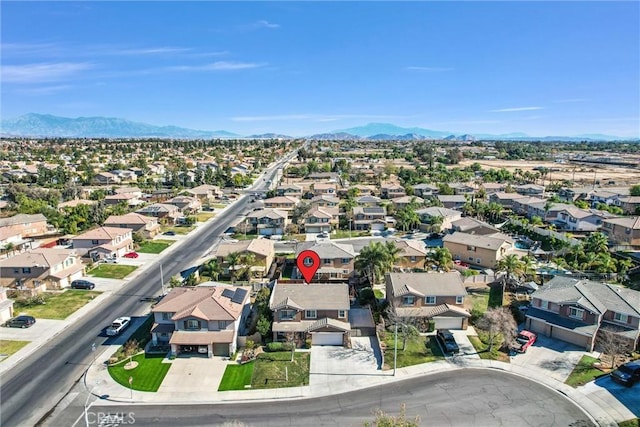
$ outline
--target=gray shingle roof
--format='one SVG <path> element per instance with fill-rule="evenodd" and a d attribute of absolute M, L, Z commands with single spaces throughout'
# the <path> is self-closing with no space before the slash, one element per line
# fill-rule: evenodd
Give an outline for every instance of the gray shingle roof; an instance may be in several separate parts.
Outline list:
<path fill-rule="evenodd" d="M 355 258 L 356 254 L 351 244 L 337 243 L 330 241 L 326 241 L 322 242 L 305 242 L 298 245 L 296 256 L 305 250 L 311 250 L 317 253 L 321 259 L 351 258 Z"/>
<path fill-rule="evenodd" d="M 270 306 L 271 310 L 282 308 L 286 301 L 295 301 L 296 306 L 290 306 L 299 309 L 332 310 L 348 310 L 350 306 L 348 288 L 348 284 L 281 284 L 279 283 L 274 286 L 273 293 L 270 300 Z"/>
<path fill-rule="evenodd" d="M 513 241 L 510 237 L 500 233 L 496 233 L 491 235 L 479 235 L 459 232 L 455 232 L 452 234 L 448 234 L 443 238 L 443 242 L 447 242 L 470 245 L 495 250 L 499 249 L 505 242 L 513 243 Z"/>
<path fill-rule="evenodd" d="M 393 297 L 404 296 L 402 295 L 411 294 L 421 296 L 458 296 L 467 295 L 460 272 L 454 271 L 455 272 L 437 273 L 389 273 L 386 280 L 391 283 Z"/>

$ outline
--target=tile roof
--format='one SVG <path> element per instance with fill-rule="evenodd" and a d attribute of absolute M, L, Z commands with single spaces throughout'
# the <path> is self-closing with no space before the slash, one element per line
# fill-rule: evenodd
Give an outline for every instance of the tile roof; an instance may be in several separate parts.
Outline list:
<path fill-rule="evenodd" d="M 170 340 L 170 344 L 185 345 L 207 345 L 215 343 L 231 343 L 233 340 L 234 332 L 233 330 L 213 331 L 183 331 L 179 330 L 172 333 Z"/>
<path fill-rule="evenodd" d="M 130 213 L 123 215 L 112 215 L 108 217 L 105 221 L 104 225 L 115 224 L 142 224 L 153 223 L 157 222 L 157 218 L 150 217 L 136 213 Z"/>
<path fill-rule="evenodd" d="M 45 267 L 50 267 L 62 264 L 67 258 L 76 256 L 76 251 L 72 249 L 39 248 L 38 248 L 25 252 L 21 253 L 9 258 L 0 260 L 0 266 L 9 267 L 34 267 L 38 266 Z"/>
<path fill-rule="evenodd" d="M 481 247 L 493 250 L 497 250 L 505 243 L 513 243 L 513 240 L 509 236 L 499 233 L 487 235 L 481 235 L 459 232 L 453 232 L 455 233 L 446 235 L 443 239 L 444 243 L 450 242 L 452 243 L 470 245 L 478 247 Z"/>
<path fill-rule="evenodd" d="M 224 290 L 228 289 L 235 290 L 240 289 L 246 291 L 245 289 L 229 286 L 200 286 L 196 287 L 182 287 L 172 289 L 152 310 L 152 312 L 165 312 L 174 313 L 172 320 L 178 320 L 190 317 L 194 317 L 206 320 L 236 320 L 241 316 L 242 310 L 249 297 L 249 293 L 243 294 L 244 300 L 240 303 L 233 302 L 231 298 L 223 295 Z"/>
<path fill-rule="evenodd" d="M 430 318 L 447 314 L 453 317 L 470 317 L 472 314 L 461 308 L 453 305 L 445 304 L 441 304 L 436 306 L 408 307 L 395 307 L 396 314 L 401 317 L 425 317 Z"/>
<path fill-rule="evenodd" d="M 112 240 L 119 236 L 122 236 L 131 233 L 131 230 L 127 228 L 111 227 L 106 226 L 104 227 L 99 227 L 76 236 L 71 239 L 74 240 Z"/>
<path fill-rule="evenodd" d="M 42 214 L 18 214 L 13 216 L 5 218 L 0 218 L 0 227 L 30 223 L 47 221 L 46 217 Z"/>
<path fill-rule="evenodd" d="M 254 239 L 248 240 L 230 243 L 221 243 L 215 251 L 215 255 L 218 257 L 225 257 L 234 252 L 251 252 L 266 257 L 274 254 L 274 242 L 269 239 Z"/>

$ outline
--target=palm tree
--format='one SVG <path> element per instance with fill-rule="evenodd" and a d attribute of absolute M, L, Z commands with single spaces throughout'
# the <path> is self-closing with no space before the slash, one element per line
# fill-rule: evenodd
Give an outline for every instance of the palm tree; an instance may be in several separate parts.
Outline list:
<path fill-rule="evenodd" d="M 241 254 L 237 252 L 232 252 L 226 257 L 226 261 L 229 267 L 228 268 L 230 277 L 232 283 L 235 283 L 237 272 L 236 270 L 241 261 Z"/>
<path fill-rule="evenodd" d="M 393 241 L 386 241 L 385 244 L 386 257 L 384 269 L 384 273 L 391 271 L 398 262 L 400 258 L 400 250 Z"/>
<path fill-rule="evenodd" d="M 453 264 L 452 256 L 448 248 L 444 247 L 437 247 L 429 254 L 425 260 L 425 268 L 427 268 L 431 265 L 435 265 L 438 269 L 442 269 L 446 271 L 449 271 Z"/>
<path fill-rule="evenodd" d="M 356 258 L 355 263 L 355 269 L 366 278 L 371 286 L 380 281 L 383 276 L 392 269 L 393 265 L 398 259 L 398 250 L 392 242 L 387 242 L 384 244 L 380 242 L 374 242 L 363 248 L 360 253 Z"/>
<path fill-rule="evenodd" d="M 533 280 L 536 275 L 535 263 L 533 257 L 528 255 L 521 258 L 523 274 L 525 280 Z"/>
<path fill-rule="evenodd" d="M 218 278 L 221 272 L 222 272 L 222 268 L 220 264 L 217 259 L 214 258 L 209 261 L 205 264 L 203 269 L 205 274 L 209 276 L 212 280 L 218 280 Z"/>
<path fill-rule="evenodd" d="M 584 244 L 584 248 L 585 252 L 592 252 L 597 254 L 599 253 L 608 252 L 608 239 L 603 233 L 597 232 L 589 235 L 585 240 Z"/>
<path fill-rule="evenodd" d="M 516 254 L 512 254 L 507 255 L 499 261 L 496 266 L 496 271 L 505 273 L 503 280 L 503 296 L 506 286 L 506 284 L 511 282 L 512 276 L 520 276 L 523 272 L 523 264 Z"/>
<path fill-rule="evenodd" d="M 246 253 L 241 255 L 240 262 L 242 266 L 240 272 L 240 276 L 247 280 L 251 280 L 251 268 L 257 265 L 257 261 L 254 253 Z"/>

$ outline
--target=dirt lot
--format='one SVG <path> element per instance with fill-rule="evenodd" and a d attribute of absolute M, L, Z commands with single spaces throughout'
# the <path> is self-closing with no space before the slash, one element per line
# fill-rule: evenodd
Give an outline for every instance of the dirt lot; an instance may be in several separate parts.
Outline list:
<path fill-rule="evenodd" d="M 497 169 L 504 168 L 512 172 L 516 169 L 535 172 L 533 168 L 542 167 L 554 170 L 545 178 L 545 184 L 548 184 L 550 180 L 555 181 L 567 180 L 579 183 L 592 184 L 595 180 L 600 181 L 601 185 L 606 185 L 612 180 L 616 186 L 622 186 L 636 184 L 640 181 L 640 169 L 627 168 L 607 165 L 587 165 L 567 163 L 543 162 L 545 161 L 528 162 L 524 160 L 464 160 L 456 167 L 463 167 L 468 166 L 474 163 L 479 163 L 485 168 L 492 168 Z"/>

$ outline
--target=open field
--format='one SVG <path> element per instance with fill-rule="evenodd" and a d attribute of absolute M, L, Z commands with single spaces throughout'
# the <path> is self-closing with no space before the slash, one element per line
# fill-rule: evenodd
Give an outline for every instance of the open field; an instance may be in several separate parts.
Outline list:
<path fill-rule="evenodd" d="M 593 184 L 594 179 L 600 181 L 601 185 L 607 184 L 610 181 L 615 181 L 615 186 L 622 186 L 629 185 L 640 182 L 640 169 L 636 169 L 620 167 L 609 165 L 599 165 L 564 163 L 559 163 L 548 161 L 504 160 L 500 159 L 490 160 L 464 160 L 452 167 L 464 167 L 469 166 L 474 163 L 479 163 L 485 170 L 490 168 L 497 169 L 504 168 L 513 173 L 517 169 L 524 171 L 535 172 L 534 168 L 543 167 L 554 170 L 545 179 L 545 184 L 549 184 L 549 182 L 567 180 L 578 183 Z"/>

